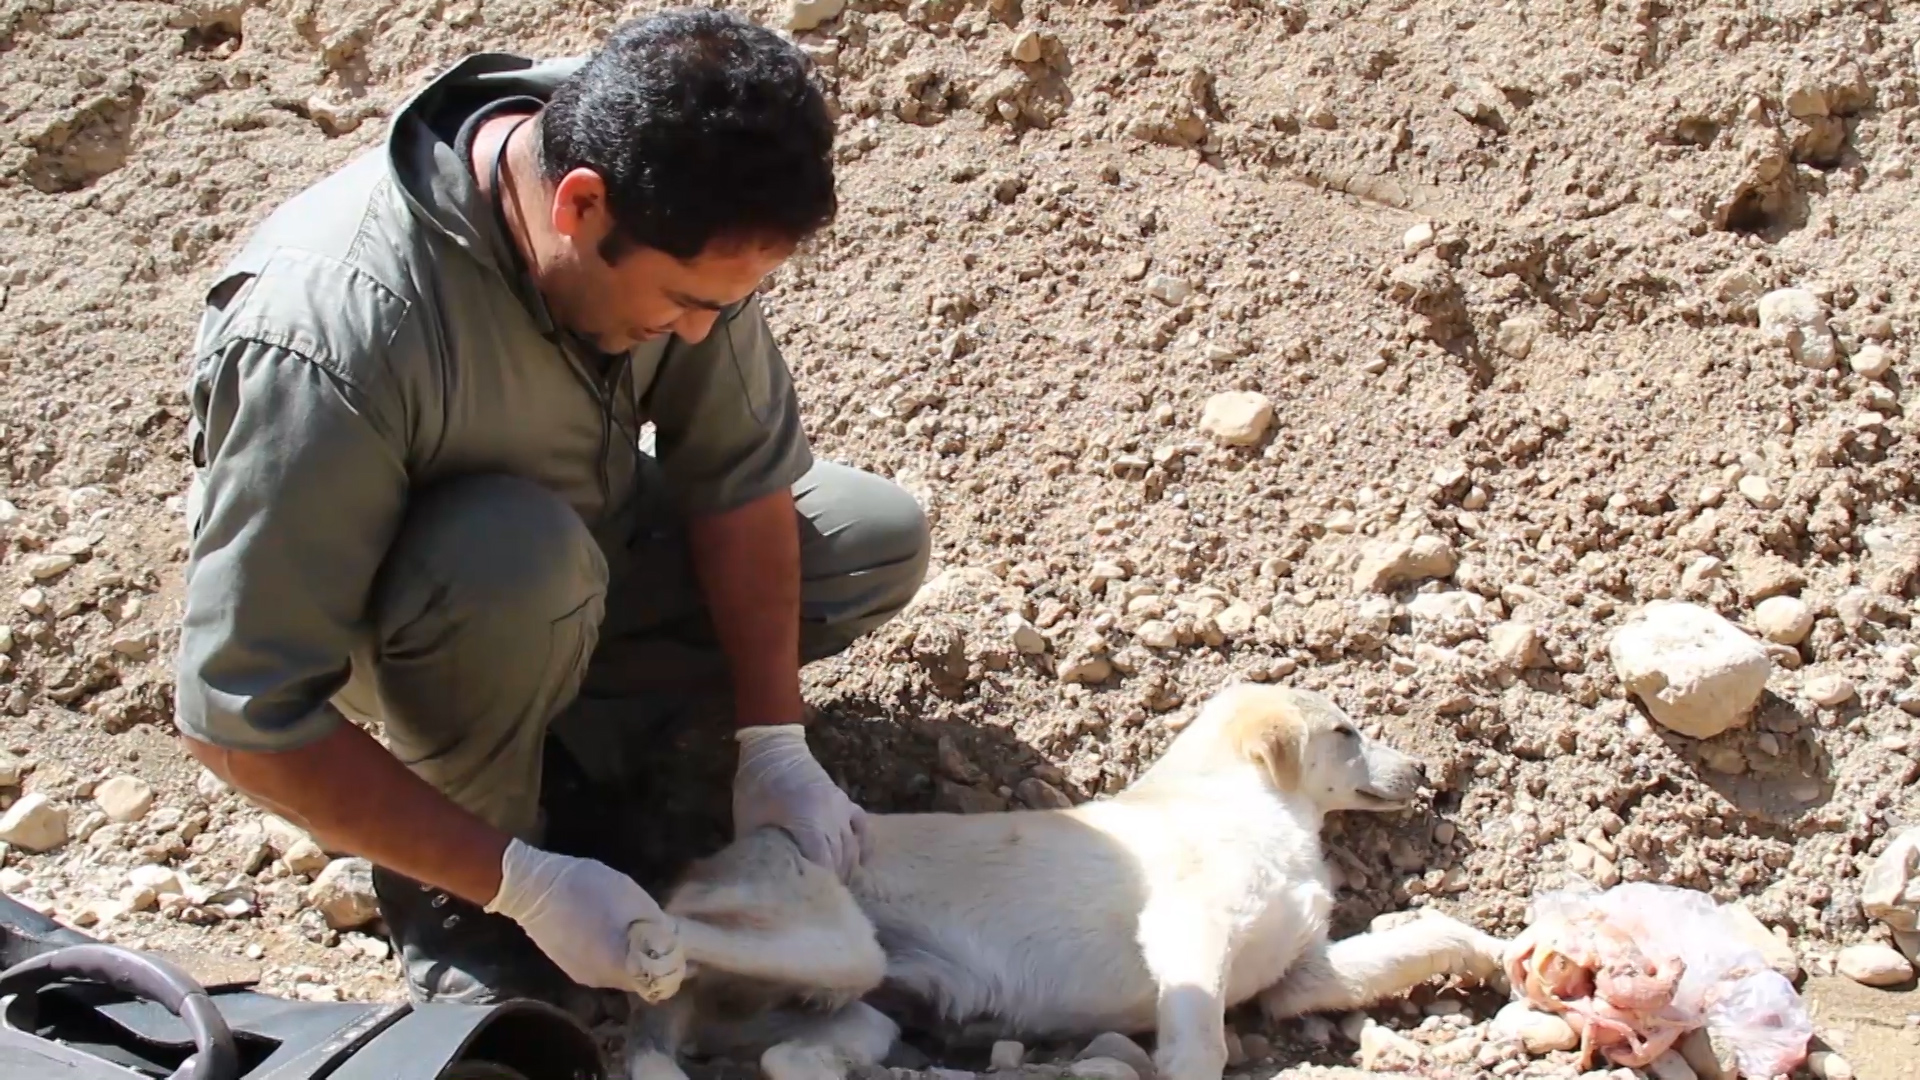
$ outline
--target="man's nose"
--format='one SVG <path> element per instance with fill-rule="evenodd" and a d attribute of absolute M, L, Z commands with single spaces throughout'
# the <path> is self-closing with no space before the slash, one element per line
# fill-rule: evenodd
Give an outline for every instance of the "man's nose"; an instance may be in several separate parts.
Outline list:
<path fill-rule="evenodd" d="M 689 311 L 674 323 L 673 328 L 675 334 L 689 344 L 696 344 L 702 341 L 711 331 L 718 317 L 718 312 L 697 309 Z"/>

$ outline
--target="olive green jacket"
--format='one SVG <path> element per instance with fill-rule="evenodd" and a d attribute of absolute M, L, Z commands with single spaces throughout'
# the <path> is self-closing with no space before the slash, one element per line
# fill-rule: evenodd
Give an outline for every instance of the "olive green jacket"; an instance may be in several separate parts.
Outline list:
<path fill-rule="evenodd" d="M 188 505 L 191 539 L 177 677 L 176 724 L 191 735 L 235 749 L 284 749 L 317 739 L 343 720 L 329 701 L 350 675 L 349 651 L 370 632 L 367 600 L 414 490 L 463 473 L 504 472 L 532 479 L 563 497 L 611 551 L 613 523 L 635 485 L 637 440 L 648 422 L 669 499 L 688 515 L 723 510 L 795 483 L 813 464 L 788 370 L 755 298 L 730 309 L 698 346 L 673 338 L 637 347 L 609 372 L 592 353 L 552 327 L 538 295 L 517 276 L 491 207 L 452 145 L 463 118 L 501 96 L 546 97 L 582 59 L 543 63 L 496 53 L 468 56 L 407 101 L 394 116 L 385 143 L 296 195 L 262 222 L 212 283 L 190 360 L 191 444 L 196 473 Z"/>

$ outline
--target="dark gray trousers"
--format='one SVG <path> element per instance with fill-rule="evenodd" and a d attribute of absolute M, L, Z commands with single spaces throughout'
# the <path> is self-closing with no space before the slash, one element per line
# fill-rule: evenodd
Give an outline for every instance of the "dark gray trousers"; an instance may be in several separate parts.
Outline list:
<path fill-rule="evenodd" d="M 685 531 L 659 504 L 642 505 L 599 540 L 565 502 L 529 481 L 489 474 L 449 482 L 421 495 L 410 509 L 375 592 L 373 637 L 355 656 L 354 675 L 334 701 L 349 716 L 379 723 L 390 749 L 417 774 L 487 821 L 526 839 L 537 835 L 543 747 L 549 726 L 588 687 L 596 695 L 644 699 L 649 693 L 724 687 L 726 666 L 693 575 Z M 794 487 L 800 527 L 802 572 L 801 647 L 803 664 L 835 654 L 901 611 L 923 581 L 930 552 L 926 518 L 910 494 L 882 477 L 821 461 Z"/>

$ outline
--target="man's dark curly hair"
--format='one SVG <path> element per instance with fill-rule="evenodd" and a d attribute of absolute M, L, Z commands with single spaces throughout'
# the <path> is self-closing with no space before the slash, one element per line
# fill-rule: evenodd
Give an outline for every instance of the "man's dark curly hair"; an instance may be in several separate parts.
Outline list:
<path fill-rule="evenodd" d="M 837 208 L 832 157 L 834 125 L 805 53 L 775 33 L 726 10 L 691 8 L 656 13 L 626 22 L 553 95 L 540 120 L 541 170 L 550 183 L 583 166 L 603 177 L 616 227 L 599 252 L 610 263 L 635 244 L 690 260 L 714 242 L 801 242 L 833 221 Z"/>

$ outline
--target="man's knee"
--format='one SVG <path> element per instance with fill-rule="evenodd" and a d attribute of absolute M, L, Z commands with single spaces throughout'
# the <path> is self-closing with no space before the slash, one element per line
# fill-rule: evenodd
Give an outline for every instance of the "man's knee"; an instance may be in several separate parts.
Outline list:
<path fill-rule="evenodd" d="M 923 583 L 931 552 L 930 528 L 926 515 L 915 498 L 902 487 L 880 476 L 825 462 L 802 495 L 799 505 L 810 526 L 803 549 L 803 575 L 810 584 L 851 600 L 857 595 L 862 615 L 891 615 L 906 605 Z M 837 582 L 844 586 L 858 584 L 850 590 L 832 586 Z"/>
<path fill-rule="evenodd" d="M 607 587 L 606 559 L 583 521 L 562 499 L 533 482 L 506 475 L 479 475 L 446 482 L 418 494 L 410 507 L 384 567 L 375 600 L 375 620 L 383 637 L 392 638 L 424 619 L 483 620 L 495 624 L 544 625 L 579 616 L 585 610 L 596 625 Z"/>

